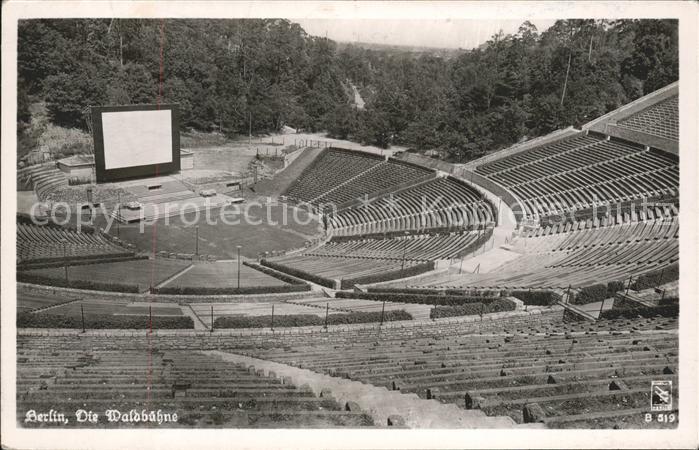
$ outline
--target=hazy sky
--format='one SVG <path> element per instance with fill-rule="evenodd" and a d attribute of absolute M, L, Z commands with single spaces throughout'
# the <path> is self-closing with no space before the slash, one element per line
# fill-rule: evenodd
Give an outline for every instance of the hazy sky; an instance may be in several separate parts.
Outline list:
<path fill-rule="evenodd" d="M 421 20 L 413 19 L 388 20 L 378 19 L 291 19 L 300 24 L 310 35 L 325 36 L 336 41 L 353 42 L 364 42 L 401 45 L 449 48 L 473 48 L 488 40 L 491 36 L 501 29 L 506 33 L 516 33 L 520 25 L 528 19 L 524 18 L 520 20 L 500 20 L 436 19 Z M 542 20 L 532 19 L 531 21 L 541 33 L 553 24 L 556 20 Z"/>

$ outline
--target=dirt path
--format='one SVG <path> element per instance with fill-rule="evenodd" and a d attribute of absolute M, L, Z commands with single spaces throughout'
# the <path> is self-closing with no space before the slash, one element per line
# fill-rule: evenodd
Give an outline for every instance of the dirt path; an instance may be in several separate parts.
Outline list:
<path fill-rule="evenodd" d="M 357 88 L 352 82 L 349 83 L 353 91 L 354 95 L 354 101 L 353 99 L 355 106 L 359 109 L 364 109 L 365 105 L 365 101 L 364 100 L 361 96 Z"/>

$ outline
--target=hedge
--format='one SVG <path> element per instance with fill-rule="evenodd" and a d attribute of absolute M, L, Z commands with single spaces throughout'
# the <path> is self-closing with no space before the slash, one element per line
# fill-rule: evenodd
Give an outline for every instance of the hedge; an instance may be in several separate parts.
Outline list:
<path fill-rule="evenodd" d="M 265 267 L 259 264 L 253 263 L 247 261 L 243 261 L 243 264 L 273 277 L 280 280 L 293 285 L 306 285 L 305 281 L 301 279 L 267 267 Z"/>
<path fill-rule="evenodd" d="M 442 295 L 447 291 L 433 289 L 429 289 L 395 288 L 373 287 L 368 287 L 367 290 L 370 293 L 403 294 Z"/>
<path fill-rule="evenodd" d="M 638 277 L 632 284 L 631 289 L 638 291 L 641 290 L 650 288 L 679 279 L 679 264 L 674 264 L 663 269 L 648 272 Z"/>
<path fill-rule="evenodd" d="M 440 306 L 430 310 L 430 318 L 433 319 L 439 318 L 472 315 L 476 315 L 507 311 L 512 311 L 516 309 L 516 304 L 510 300 L 502 298 L 494 301 L 488 304 L 480 303 L 472 303 L 463 305 L 451 306 Z"/>
<path fill-rule="evenodd" d="M 90 256 L 62 258 L 55 259 L 53 258 L 41 258 L 20 262 L 17 266 L 17 270 L 33 270 L 38 269 L 63 267 L 67 265 L 70 267 L 77 266 L 129 261 L 148 259 L 147 255 L 136 255 L 132 252 L 126 252 L 120 255 L 118 254 L 106 254 Z"/>
<path fill-rule="evenodd" d="M 523 301 L 525 305 L 549 306 L 554 304 L 560 300 L 560 297 L 552 291 L 512 291 L 511 296 Z"/>
<path fill-rule="evenodd" d="M 496 290 L 466 290 L 452 289 L 440 290 L 436 289 L 400 288 L 368 287 L 367 290 L 370 293 L 403 294 L 439 295 L 456 296 L 483 297 L 493 297 L 504 296 L 504 291 Z"/>
<path fill-rule="evenodd" d="M 570 303 L 576 305 L 582 305 L 602 301 L 607 298 L 607 291 L 608 293 L 607 285 L 603 284 L 596 284 L 587 286 L 580 289 L 578 293 L 573 297 Z"/>
<path fill-rule="evenodd" d="M 272 286 L 257 286 L 237 288 L 238 287 L 216 287 L 194 286 L 167 286 L 159 288 L 154 288 L 151 290 L 153 294 L 174 295 L 250 295 L 261 294 L 284 293 L 310 291 L 311 287 L 307 284 L 298 284 L 296 285 Z"/>
<path fill-rule="evenodd" d="M 469 304 L 454 306 L 442 306 L 430 309 L 430 318 L 433 319 L 449 317 L 472 315 L 479 315 L 485 312 L 485 305 L 482 303 L 473 303 Z"/>
<path fill-rule="evenodd" d="M 279 264 L 268 260 L 263 259 L 259 262 L 263 265 L 299 278 L 307 280 L 325 287 L 335 289 L 335 282 L 334 280 L 318 276 L 304 271 Z"/>
<path fill-rule="evenodd" d="M 462 295 L 476 297 L 496 297 L 505 296 L 505 291 L 495 290 L 457 290 L 449 289 L 444 291 L 446 295 Z"/>
<path fill-rule="evenodd" d="M 618 308 L 602 311 L 600 318 L 609 320 L 618 319 L 631 319 L 639 317 L 647 318 L 651 318 L 659 316 L 664 317 L 678 317 L 679 313 L 679 303 L 676 302 L 671 304 L 664 304 L 659 306 L 651 307 L 627 308 Z"/>
<path fill-rule="evenodd" d="M 216 318 L 214 322 L 214 328 L 267 328 L 272 326 L 272 315 L 266 315 L 264 316 L 224 316 Z M 321 326 L 325 324 L 325 317 L 311 314 L 297 314 L 295 315 L 286 315 L 274 316 L 274 321 L 273 326 L 278 328 L 309 326 Z M 352 312 L 348 313 L 337 313 L 328 315 L 328 325 L 350 324 L 380 322 L 381 318 L 381 312 Z M 403 310 L 384 311 L 383 321 L 412 320 L 413 316 Z"/>
<path fill-rule="evenodd" d="M 63 328 L 82 329 L 82 321 L 80 317 L 76 317 L 61 315 L 54 315 L 42 313 L 21 313 L 17 315 L 17 328 Z M 85 316 L 85 329 L 150 329 L 149 316 L 122 316 L 105 314 L 97 315 L 92 315 Z M 153 316 L 152 329 L 194 329 L 194 324 L 192 318 L 187 316 L 169 317 L 163 317 Z"/>
<path fill-rule="evenodd" d="M 611 281 L 607 283 L 607 298 L 611 298 L 614 297 L 617 292 L 622 291 L 625 289 L 625 282 L 623 281 Z"/>
<path fill-rule="evenodd" d="M 341 279 L 341 289 L 350 289 L 356 284 L 367 284 L 393 280 L 418 275 L 429 271 L 434 270 L 435 264 L 432 260 L 424 263 L 418 264 L 402 270 L 400 269 L 352 279 Z"/>
<path fill-rule="evenodd" d="M 514 311 L 517 305 L 513 301 L 506 298 L 499 298 L 486 305 L 487 313 L 493 313 L 509 311 Z"/>
<path fill-rule="evenodd" d="M 90 280 L 69 279 L 67 282 L 64 278 L 56 278 L 19 271 L 17 274 L 17 281 L 20 282 L 70 288 L 103 291 L 130 293 L 140 293 L 139 285 L 134 284 L 97 282 Z"/>
<path fill-rule="evenodd" d="M 382 240 L 391 239 L 399 237 L 405 237 L 407 232 L 409 236 L 430 235 L 443 235 L 460 234 L 464 232 L 478 230 L 473 224 L 468 226 L 460 227 L 455 226 L 430 228 L 429 230 L 390 231 L 381 233 L 370 233 L 357 235 L 337 236 L 331 237 L 330 242 L 334 243 L 338 243 L 361 240 Z"/>
<path fill-rule="evenodd" d="M 487 304 L 497 299 L 494 298 L 458 296 L 436 295 L 408 294 L 368 293 L 348 292 L 337 291 L 335 295 L 336 298 L 343 298 L 360 299 L 380 301 L 408 303 L 415 304 L 442 305 L 447 306 L 460 305 L 472 303 L 480 303 Z"/>
<path fill-rule="evenodd" d="M 679 298 L 677 297 L 665 297 L 660 300 L 658 304 L 660 306 L 679 304 Z"/>
<path fill-rule="evenodd" d="M 614 297 L 616 293 L 625 289 L 624 281 L 612 281 L 605 284 L 595 284 L 581 288 L 578 293 L 574 297 L 571 303 L 573 304 L 580 305 L 602 301 L 608 298 Z"/>

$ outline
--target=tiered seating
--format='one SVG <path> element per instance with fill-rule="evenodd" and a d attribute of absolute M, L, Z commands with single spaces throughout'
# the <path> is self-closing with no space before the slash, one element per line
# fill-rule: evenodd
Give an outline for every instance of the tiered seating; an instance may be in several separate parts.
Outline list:
<path fill-rule="evenodd" d="M 583 208 L 596 204 L 603 204 L 663 195 L 677 195 L 679 187 L 679 165 L 670 156 L 619 141 L 610 141 L 590 136 L 579 135 L 479 166 L 476 170 L 509 190 L 523 202 L 528 216 L 541 216 Z"/>
<path fill-rule="evenodd" d="M 325 151 L 304 171 L 300 177 L 286 192 L 286 196 L 300 201 L 313 202 L 331 189 L 349 180 L 382 163 L 384 159 L 378 155 L 331 148 Z"/>
<path fill-rule="evenodd" d="M 380 164 L 356 177 L 346 184 L 340 185 L 315 200 L 322 203 L 331 203 L 337 205 L 363 198 L 375 192 L 385 191 L 407 183 L 416 182 L 429 177 L 434 176 L 434 172 L 428 169 L 410 165 L 396 161 L 389 161 Z"/>
<path fill-rule="evenodd" d="M 427 230 L 433 228 L 456 227 L 481 227 L 494 220 L 494 214 L 489 203 L 482 200 L 478 193 L 465 183 L 451 177 L 446 177 L 428 181 L 377 199 L 368 204 L 341 211 L 330 219 L 333 234 L 339 236 L 412 230 Z"/>
<path fill-rule="evenodd" d="M 52 347 L 48 349 L 26 347 L 19 344 L 17 356 L 17 416 L 19 423 L 27 427 L 41 426 L 41 423 L 23 423 L 28 410 L 42 411 L 57 410 L 67 413 L 69 424 L 56 424 L 57 427 L 91 427 L 108 425 L 112 427 L 228 427 L 243 428 L 308 427 L 312 428 L 373 426 L 371 417 L 360 411 L 346 411 L 332 398 L 316 397 L 312 391 L 286 383 L 275 377 L 224 361 L 215 357 L 193 352 L 132 350 L 111 351 L 101 350 L 79 350 L 72 347 Z M 160 425 L 146 422 L 108 422 L 104 412 L 108 409 L 116 409 L 127 415 L 132 408 L 140 412 L 143 408 L 168 414 L 177 414 L 177 422 L 164 423 Z M 73 413 L 78 409 L 97 411 L 101 418 L 99 424 L 77 421 Z"/>
<path fill-rule="evenodd" d="M 506 158 L 499 159 L 482 165 L 477 167 L 475 170 L 485 176 L 505 170 L 511 169 L 513 166 L 533 162 L 541 158 L 551 157 L 572 150 L 579 146 L 584 146 L 595 142 L 583 134 L 578 134 L 571 137 L 515 154 Z"/>
<path fill-rule="evenodd" d="M 305 253 L 306 255 L 367 258 L 384 258 L 401 259 L 404 254 L 406 259 L 426 261 L 440 259 L 449 259 L 459 256 L 463 249 L 474 243 L 479 236 L 479 232 L 467 232 L 436 235 L 424 234 L 395 239 L 361 239 L 343 242 L 331 242 L 317 249 Z"/>
<path fill-rule="evenodd" d="M 601 223 L 594 227 L 592 221 L 573 223 L 568 231 L 554 230 L 554 228 L 562 228 L 564 226 L 541 228 L 526 233 L 523 239 L 514 242 L 515 250 L 524 253 L 530 253 L 551 251 L 570 250 L 627 242 L 628 243 L 671 238 L 677 236 L 679 224 L 677 217 L 670 217 L 663 219 L 632 222 L 623 222 L 618 224 L 610 223 L 606 224 Z"/>
<path fill-rule="evenodd" d="M 483 274 L 450 274 L 419 285 L 422 287 L 555 287 L 564 288 L 570 285 L 578 287 L 596 283 L 623 280 L 631 276 L 668 266 L 677 262 L 679 258 L 679 222 L 677 216 L 670 219 L 630 223 L 540 236 L 525 237 L 516 241 L 511 249 L 524 255 L 502 265 L 492 272 Z"/>
<path fill-rule="evenodd" d="M 27 167 L 19 169 L 17 175 L 18 181 L 25 182 L 32 186 L 40 200 L 50 200 L 51 194 L 60 189 L 68 187 L 68 181 L 64 173 L 59 170 L 53 163 L 46 163 Z"/>
<path fill-rule="evenodd" d="M 679 139 L 679 111 L 678 96 L 676 95 L 642 110 L 625 119 L 618 122 L 618 126 L 678 141 Z"/>
<path fill-rule="evenodd" d="M 18 263 L 46 261 L 69 259 L 80 259 L 96 257 L 131 257 L 134 253 L 107 240 L 99 234 L 86 233 L 46 226 L 17 223 L 17 259 Z"/>
<path fill-rule="evenodd" d="M 592 327 L 589 323 L 556 324 L 531 322 L 512 335 L 499 333 L 483 335 L 444 331 L 439 338 L 429 337 L 390 340 L 390 334 L 378 342 L 355 342 L 295 346 L 265 350 L 258 347 L 250 352 L 254 356 L 310 369 L 319 372 L 348 378 L 458 405 L 463 408 L 477 408 L 489 415 L 508 415 L 518 422 L 524 422 L 523 410 L 525 405 L 538 404 L 543 415 L 540 419 L 551 428 L 587 428 L 603 417 L 606 427 L 639 428 L 650 407 L 650 381 L 655 380 L 670 380 L 676 383 L 678 364 L 676 319 L 655 318 L 596 322 Z M 596 331 L 611 330 L 626 330 L 628 334 L 619 333 L 596 335 Z"/>
<path fill-rule="evenodd" d="M 399 271 L 403 265 L 405 269 L 417 264 L 417 261 L 411 260 L 406 260 L 404 266 L 400 257 L 393 259 L 375 259 L 359 257 L 344 257 L 340 256 L 330 257 L 321 257 L 310 255 L 293 255 L 274 259 L 273 262 L 279 264 L 292 268 L 310 273 L 322 277 L 332 279 L 352 279 L 372 275 L 376 275 L 387 272 Z"/>

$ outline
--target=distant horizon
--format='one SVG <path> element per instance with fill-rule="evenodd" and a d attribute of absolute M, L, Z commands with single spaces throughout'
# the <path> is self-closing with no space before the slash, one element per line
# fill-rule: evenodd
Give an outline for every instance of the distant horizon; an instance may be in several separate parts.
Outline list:
<path fill-rule="evenodd" d="M 522 18 L 521 20 L 425 19 L 427 20 L 413 19 L 387 20 L 377 19 L 291 19 L 291 21 L 299 24 L 309 35 L 326 37 L 338 42 L 353 44 L 366 44 L 453 50 L 477 48 L 501 30 L 507 34 L 516 34 L 520 25 L 528 20 L 537 27 L 538 32 L 543 32 L 555 23 L 555 20 L 547 20 Z"/>

